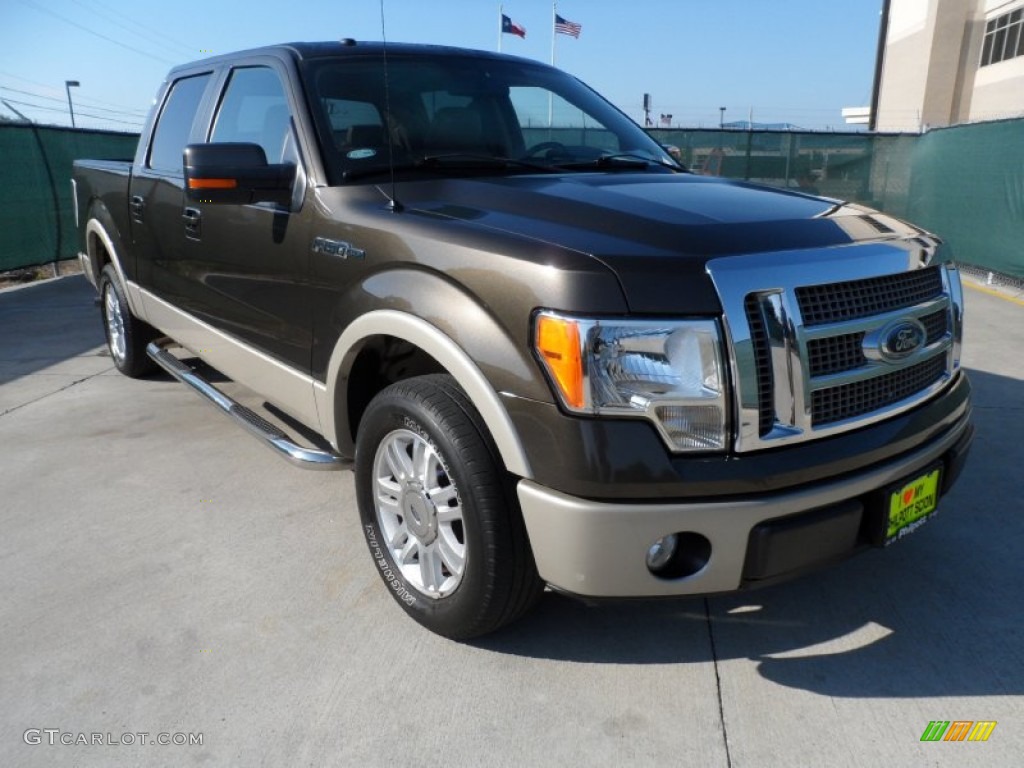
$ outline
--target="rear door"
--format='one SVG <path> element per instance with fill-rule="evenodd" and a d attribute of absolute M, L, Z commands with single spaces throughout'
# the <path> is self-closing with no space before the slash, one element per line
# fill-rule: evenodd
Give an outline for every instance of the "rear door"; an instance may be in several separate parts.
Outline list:
<path fill-rule="evenodd" d="M 188 258 L 182 215 L 185 203 L 183 175 L 183 150 L 188 142 L 199 139 L 208 120 L 207 106 L 214 79 L 212 70 L 180 77 L 172 81 L 166 91 L 148 147 L 141 147 L 135 165 L 129 193 L 129 212 L 133 250 L 137 257 L 137 276 L 141 286 L 176 305 L 187 306 L 190 293 L 189 284 L 183 264 Z"/>

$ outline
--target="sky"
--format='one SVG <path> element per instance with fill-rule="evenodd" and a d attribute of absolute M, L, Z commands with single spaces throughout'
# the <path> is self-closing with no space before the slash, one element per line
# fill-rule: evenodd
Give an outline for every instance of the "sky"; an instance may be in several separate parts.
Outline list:
<path fill-rule="evenodd" d="M 848 130 L 840 114 L 841 108 L 869 106 L 882 0 L 558 0 L 557 14 L 583 26 L 579 39 L 557 35 L 555 64 L 586 82 L 636 120 L 643 121 L 643 94 L 651 94 L 653 119 L 670 113 L 672 127 L 717 127 L 723 105 L 725 121 L 785 122 L 809 129 Z M 274 43 L 341 39 L 381 40 L 381 0 L 202 0 L 190 3 L 143 0 L 0 0 L 0 99 L 37 122 L 69 126 L 65 80 L 78 80 L 81 86 L 71 89 L 77 126 L 130 131 L 139 129 L 158 87 L 171 66 L 222 53 Z M 552 1 L 546 0 L 383 0 L 386 36 L 390 42 L 418 42 L 497 50 L 499 9 L 527 31 L 526 39 L 501 35 L 502 51 L 550 63 L 552 47 Z M 0 102 L 0 114 L 13 118 L 10 108 Z"/>

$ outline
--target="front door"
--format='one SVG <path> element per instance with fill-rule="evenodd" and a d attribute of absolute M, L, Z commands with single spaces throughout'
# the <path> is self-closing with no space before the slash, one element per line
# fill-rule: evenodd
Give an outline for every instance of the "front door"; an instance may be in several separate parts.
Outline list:
<path fill-rule="evenodd" d="M 230 71 L 215 111 L 208 138 L 210 142 L 247 142 L 261 145 L 269 163 L 293 163 L 298 170 L 291 205 L 264 203 L 247 205 L 217 204 L 187 201 L 183 213 L 186 247 L 195 257 L 184 265 L 190 272 L 193 311 L 207 323 L 304 374 L 310 371 L 311 307 L 308 276 L 311 205 L 304 205 L 306 177 L 295 133 L 292 105 L 287 97 L 282 76 L 270 63 L 264 66 L 239 66 Z"/>

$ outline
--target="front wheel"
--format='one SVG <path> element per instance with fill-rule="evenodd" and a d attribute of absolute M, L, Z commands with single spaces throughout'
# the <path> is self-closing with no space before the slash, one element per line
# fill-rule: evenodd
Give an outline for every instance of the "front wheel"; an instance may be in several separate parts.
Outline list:
<path fill-rule="evenodd" d="M 376 568 L 394 598 L 410 616 L 431 631 L 455 639 L 467 639 L 489 633 L 525 614 L 544 590 L 536 571 L 519 507 L 494 446 L 476 409 L 450 376 L 429 375 L 393 384 L 377 395 L 369 405 L 360 424 L 356 441 L 355 480 L 362 527 Z"/>

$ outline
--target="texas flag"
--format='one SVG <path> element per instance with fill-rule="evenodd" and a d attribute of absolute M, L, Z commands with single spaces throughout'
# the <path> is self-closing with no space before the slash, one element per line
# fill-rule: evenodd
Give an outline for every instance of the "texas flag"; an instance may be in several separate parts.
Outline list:
<path fill-rule="evenodd" d="M 525 28 L 513 22 L 508 15 L 501 14 L 501 29 L 502 33 L 516 35 L 525 39 L 526 35 L 526 32 Z"/>

